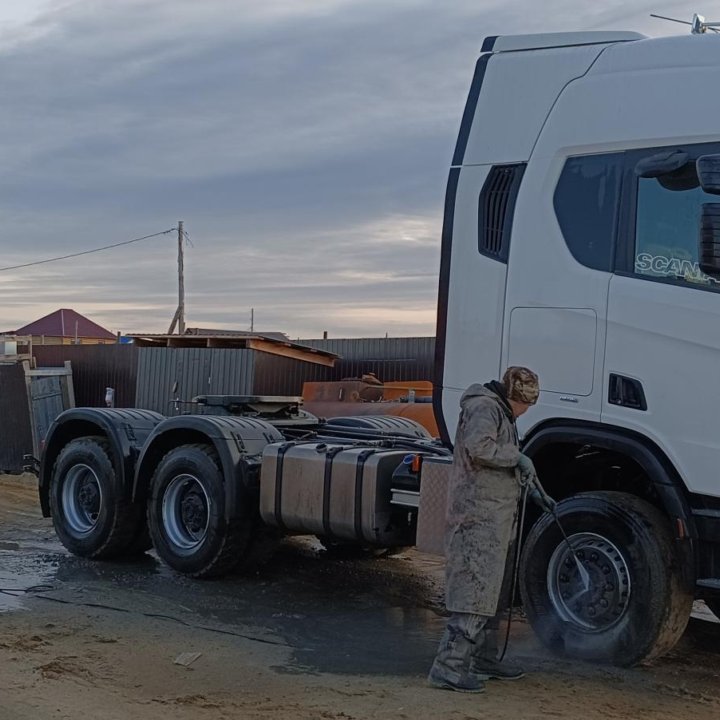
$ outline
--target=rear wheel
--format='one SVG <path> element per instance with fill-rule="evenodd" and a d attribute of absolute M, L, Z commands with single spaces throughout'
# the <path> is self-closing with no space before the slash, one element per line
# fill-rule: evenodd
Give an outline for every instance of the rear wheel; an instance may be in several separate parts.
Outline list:
<path fill-rule="evenodd" d="M 166 454 L 156 469 L 151 482 L 151 491 L 147 511 L 147 523 L 154 547 L 161 559 L 178 572 L 198 578 L 220 576 L 232 570 L 239 562 L 248 545 L 252 523 L 244 517 L 229 523 L 226 519 L 224 481 L 216 453 L 210 445 L 194 444 L 177 447 Z"/>
<path fill-rule="evenodd" d="M 66 445 L 59 454 L 52 471 L 49 490 L 50 509 L 55 530 L 60 540 L 66 548 L 76 555 L 96 559 L 116 558 L 128 554 L 128 550 L 141 534 L 142 524 L 142 507 L 130 502 L 121 486 L 113 465 L 110 446 L 106 438 L 93 436 L 75 439 Z"/>
<path fill-rule="evenodd" d="M 680 637 L 689 619 L 693 598 L 692 591 L 683 584 L 678 560 L 667 520 L 659 510 L 644 500 L 625 493 L 604 492 L 577 495 L 558 504 L 559 519 L 585 572 L 580 571 L 576 561 L 551 516 L 545 514 L 533 527 L 526 540 L 520 571 L 521 594 L 528 618 L 542 642 L 555 651 L 577 658 L 629 666 L 659 655 L 671 648 Z"/>

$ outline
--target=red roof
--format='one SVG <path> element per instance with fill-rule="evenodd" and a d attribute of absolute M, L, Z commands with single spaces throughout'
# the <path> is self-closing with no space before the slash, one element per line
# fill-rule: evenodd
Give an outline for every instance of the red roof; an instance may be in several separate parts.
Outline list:
<path fill-rule="evenodd" d="M 26 335 L 56 337 L 75 337 L 101 339 L 117 339 L 114 334 L 72 309 L 59 309 L 15 331 L 16 335 Z"/>

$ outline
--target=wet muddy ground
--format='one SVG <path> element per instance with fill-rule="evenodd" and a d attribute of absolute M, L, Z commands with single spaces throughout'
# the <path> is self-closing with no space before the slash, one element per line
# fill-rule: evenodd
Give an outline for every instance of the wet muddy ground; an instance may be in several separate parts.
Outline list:
<path fill-rule="evenodd" d="M 363 719 L 368 718 L 619 719 L 720 718 L 720 625 L 700 606 L 681 643 L 671 654 L 648 667 L 625 670 L 581 664 L 547 655 L 521 620 L 512 627 L 511 654 L 532 673 L 516 683 L 490 683 L 484 696 L 463 695 L 427 688 L 423 681 L 443 625 L 441 564 L 411 551 L 391 558 L 344 561 L 330 558 L 311 539 L 288 540 L 268 567 L 252 577 L 234 577 L 208 582 L 192 581 L 171 572 L 150 555 L 129 563 L 92 563 L 69 555 L 56 540 L 50 522 L 40 517 L 33 477 L 0 477 L 0 687 L 0 720 L 37 720 L 86 717 L 101 720 L 167 718 Z"/>

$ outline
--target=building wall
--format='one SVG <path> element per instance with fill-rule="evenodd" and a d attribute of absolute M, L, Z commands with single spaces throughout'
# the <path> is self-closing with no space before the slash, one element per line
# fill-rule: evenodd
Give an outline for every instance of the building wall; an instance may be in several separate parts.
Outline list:
<path fill-rule="evenodd" d="M 263 395 L 301 396 L 304 382 L 313 382 L 325 381 L 333 379 L 334 368 L 266 353 L 257 352 L 255 362 L 255 375 L 253 387 L 254 394 Z"/>
<path fill-rule="evenodd" d="M 31 336 L 33 345 L 45 346 L 62 345 L 112 345 L 117 343 L 116 339 L 96 338 L 79 337 L 76 344 L 74 335 L 70 337 L 60 336 Z"/>

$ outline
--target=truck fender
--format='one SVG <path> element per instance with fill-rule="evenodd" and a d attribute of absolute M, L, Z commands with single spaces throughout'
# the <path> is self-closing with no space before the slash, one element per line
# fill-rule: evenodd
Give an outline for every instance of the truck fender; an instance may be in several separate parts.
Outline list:
<path fill-rule="evenodd" d="M 146 439 L 154 427 L 163 420 L 164 416 L 150 410 L 98 408 L 73 408 L 65 411 L 59 415 L 51 425 L 43 443 L 39 474 L 39 492 L 41 508 L 44 517 L 50 517 L 49 490 L 54 465 L 63 447 L 76 438 L 87 436 L 102 436 L 107 438 L 112 451 L 112 458 L 115 469 L 128 498 L 131 496 L 136 460 Z"/>
<path fill-rule="evenodd" d="M 691 509 L 687 499 L 685 486 L 678 472 L 660 447 L 650 440 L 637 433 L 619 427 L 595 424 L 579 421 L 571 423 L 546 423 L 533 430 L 523 443 L 523 452 L 532 458 L 544 447 L 552 444 L 567 443 L 578 445 L 586 445 L 609 450 L 628 456 L 643 469 L 653 484 L 663 504 L 663 508 L 670 517 L 683 519 L 691 537 L 696 537 Z"/>
<path fill-rule="evenodd" d="M 243 502 L 247 490 L 254 490 L 253 481 L 259 476 L 251 470 L 259 468 L 264 447 L 271 443 L 283 441 L 282 433 L 269 423 L 253 418 L 205 415 L 186 415 L 165 419 L 153 429 L 143 447 L 136 465 L 132 490 L 132 501 L 144 502 L 148 499 L 150 485 L 155 469 L 165 455 L 174 448 L 187 444 L 200 443 L 211 445 L 217 453 L 224 479 L 226 496 L 225 509 L 226 519 L 230 521 L 243 515 L 247 510 Z"/>
<path fill-rule="evenodd" d="M 523 442 L 522 451 L 532 458 L 543 448 L 553 444 L 569 444 L 606 449 L 629 457 L 639 465 L 651 481 L 666 514 L 671 519 L 676 539 L 676 546 L 683 558 L 683 565 L 687 582 L 694 584 L 696 572 L 695 548 L 698 534 L 696 525 L 688 499 L 685 484 L 673 464 L 659 446 L 644 436 L 624 428 L 580 421 L 569 423 L 565 421 L 550 421 L 533 429 Z"/>

